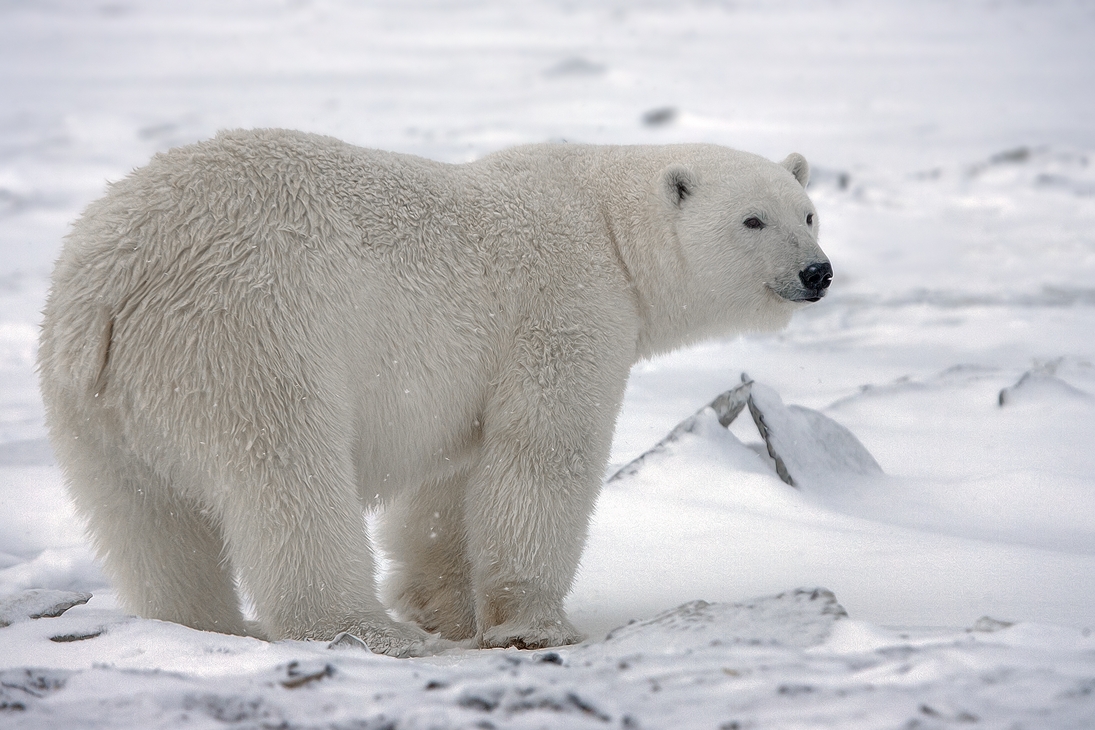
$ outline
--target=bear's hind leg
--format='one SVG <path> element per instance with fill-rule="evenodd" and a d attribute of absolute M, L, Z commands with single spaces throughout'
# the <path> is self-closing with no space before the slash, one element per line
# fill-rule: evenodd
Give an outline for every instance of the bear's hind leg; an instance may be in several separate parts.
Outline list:
<path fill-rule="evenodd" d="M 464 517 L 467 474 L 462 471 L 426 483 L 404 495 L 387 508 L 382 518 L 381 541 L 393 561 L 392 569 L 385 582 L 384 593 L 387 603 L 406 619 L 414 621 L 427 631 L 439 633 L 444 638 L 457 641 L 472 638 L 476 632 L 474 599 L 471 584 L 471 570 L 467 555 L 467 537 Z"/>
<path fill-rule="evenodd" d="M 232 573 L 224 558 L 224 544 L 218 525 L 194 503 L 178 495 L 167 482 L 129 455 L 117 450 L 110 458 L 74 440 L 67 448 L 66 470 L 72 496 L 80 513 L 86 518 L 91 539 L 125 607 L 143 617 L 175 622 L 197 629 L 237 635 L 252 635 L 240 611 Z"/>
<path fill-rule="evenodd" d="M 317 442 L 337 443 L 335 436 L 312 443 L 303 432 L 283 441 L 285 445 L 277 459 L 260 461 L 228 476 L 218 490 L 226 539 L 233 564 L 238 567 L 243 585 L 254 604 L 260 624 L 271 639 L 304 639 L 329 640 L 344 631 L 363 639 L 372 651 L 397 656 L 422 655 L 432 649 L 430 636 L 415 626 L 392 621 L 377 598 L 372 553 L 366 532 L 363 508 L 354 490 L 349 461 L 334 448 L 321 448 Z"/>

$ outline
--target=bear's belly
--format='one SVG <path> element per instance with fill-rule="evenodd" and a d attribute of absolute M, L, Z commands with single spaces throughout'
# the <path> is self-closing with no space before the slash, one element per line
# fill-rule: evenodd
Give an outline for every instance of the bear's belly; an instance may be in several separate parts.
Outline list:
<path fill-rule="evenodd" d="M 354 465 L 359 495 L 365 504 L 382 502 L 409 488 L 414 488 L 427 481 L 443 480 L 467 469 L 477 456 L 481 433 L 482 396 L 489 378 L 469 363 L 445 368 L 445 378 L 425 367 L 409 367 L 399 372 L 382 373 L 377 380 L 389 379 L 388 387 L 374 382 L 361 393 L 354 425 Z"/>

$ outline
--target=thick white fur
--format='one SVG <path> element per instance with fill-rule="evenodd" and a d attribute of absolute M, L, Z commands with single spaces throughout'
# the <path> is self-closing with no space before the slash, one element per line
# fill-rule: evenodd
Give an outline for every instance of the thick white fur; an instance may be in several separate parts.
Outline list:
<path fill-rule="evenodd" d="M 333 139 L 284 130 L 222 132 L 216 139 L 158 155 L 89 207 L 65 241 L 45 311 L 39 362 L 50 435 L 79 510 L 123 601 L 136 613 L 220 632 L 248 633 L 235 588 L 237 578 L 257 609 L 260 636 L 325 639 L 350 630 L 378 651 L 404 656 L 429 650 L 426 632 L 390 619 L 378 598 L 362 510 L 385 504 L 381 539 L 393 558 L 388 603 L 406 619 L 450 639 L 476 638 L 480 646 L 542 647 L 580 639 L 561 608 L 579 560 L 630 366 L 637 360 L 707 336 L 781 327 L 796 305 L 775 293 L 796 287 L 798 270 L 825 257 L 816 244 L 817 225 L 807 226 L 806 161 L 794 154 L 781 165 L 715 146 L 632 147 L 529 146 L 455 166 L 347 145 Z M 742 226 L 747 215 L 763 215 L 769 225 L 759 232 Z"/>

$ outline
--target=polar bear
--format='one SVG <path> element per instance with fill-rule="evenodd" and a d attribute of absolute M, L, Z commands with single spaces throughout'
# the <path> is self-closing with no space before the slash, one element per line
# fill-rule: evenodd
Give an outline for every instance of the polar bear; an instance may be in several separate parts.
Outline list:
<path fill-rule="evenodd" d="M 817 243 L 818 215 L 804 191 L 809 165 L 795 153 L 780 164 L 713 145 L 639 146 L 536 145 L 514 148 L 460 166 L 352 146 L 330 138 L 283 130 L 227 131 L 210 140 L 157 155 L 89 206 L 65 240 L 44 313 L 38 364 L 50 435 L 78 510 L 124 605 L 138 614 L 214 631 L 277 638 L 328 640 L 344 631 L 360 636 L 372 650 L 405 657 L 435 650 L 442 638 L 485 647 L 547 647 L 581 640 L 562 609 L 580 558 L 630 367 L 638 360 L 708 337 L 782 327 L 796 308 L 825 295 L 831 267 Z M 383 505 L 379 538 L 393 562 L 384 591 L 389 607 L 409 624 L 392 619 L 378 596 L 364 511 Z M 255 607 L 256 623 L 243 619 L 236 582 Z"/>

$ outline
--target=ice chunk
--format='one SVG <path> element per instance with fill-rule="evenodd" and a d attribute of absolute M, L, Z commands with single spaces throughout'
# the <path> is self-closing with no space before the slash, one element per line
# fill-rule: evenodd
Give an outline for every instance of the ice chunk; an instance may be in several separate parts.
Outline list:
<path fill-rule="evenodd" d="M 665 438 L 611 476 L 607 482 L 613 482 L 636 473 L 658 456 L 665 454 L 686 435 L 702 430 L 705 411 L 713 410 L 721 426 L 727 429 L 747 405 L 778 475 L 788 485 L 798 486 L 848 475 L 878 475 L 883 473 L 875 459 L 848 429 L 817 411 L 797 406 L 785 406 L 776 392 L 768 387 L 753 381 L 743 374 L 742 384 L 721 394 L 706 406 L 676 426 Z"/>
<path fill-rule="evenodd" d="M 0 628 L 16 622 L 31 619 L 60 616 L 71 607 L 86 603 L 93 595 L 88 593 L 42 589 L 33 589 L 0 598 Z"/>
<path fill-rule="evenodd" d="M 882 469 L 868 451 L 848 429 L 819 412 L 799 406 L 785 406 L 775 390 L 758 383 L 753 383 L 748 401 L 749 409 L 775 463 L 777 472 L 783 481 L 793 486 L 830 480 L 845 475 L 882 475 Z"/>

